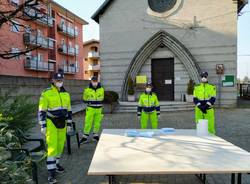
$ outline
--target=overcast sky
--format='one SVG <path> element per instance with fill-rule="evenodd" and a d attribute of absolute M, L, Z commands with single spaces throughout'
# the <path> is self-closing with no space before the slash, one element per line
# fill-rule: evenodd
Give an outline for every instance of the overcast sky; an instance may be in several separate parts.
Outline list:
<path fill-rule="evenodd" d="M 63 6 L 79 16 L 88 22 L 89 22 L 89 25 L 84 27 L 84 41 L 86 41 L 90 39 L 99 39 L 99 28 L 98 24 L 94 22 L 91 18 L 91 17 L 94 13 L 101 5 L 104 1 L 105 0 L 54 0 Z M 243 78 L 247 75 L 250 77 L 250 5 L 248 5 L 242 10 L 243 14 L 243 15 L 238 18 L 238 77 Z"/>

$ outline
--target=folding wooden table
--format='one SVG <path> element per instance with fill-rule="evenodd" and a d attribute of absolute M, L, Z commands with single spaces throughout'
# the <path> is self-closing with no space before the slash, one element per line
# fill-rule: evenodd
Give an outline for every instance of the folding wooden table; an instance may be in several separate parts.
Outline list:
<path fill-rule="evenodd" d="M 241 184 L 241 174 L 250 172 L 250 153 L 217 136 L 196 136 L 196 130 L 177 130 L 173 133 L 166 134 L 162 135 L 158 134 L 159 130 L 154 130 L 158 135 L 151 137 L 153 138 L 135 137 L 129 137 L 125 136 L 126 129 L 104 129 L 101 135 L 100 140 L 95 151 L 88 173 L 88 175 L 103 176 L 108 176 L 110 184 L 115 183 L 115 176 L 127 175 L 131 175 L 178 174 L 193 174 L 201 176 L 202 182 L 206 183 L 206 174 L 214 174 L 231 173 L 231 183 L 234 184 L 237 176 L 237 183 Z"/>

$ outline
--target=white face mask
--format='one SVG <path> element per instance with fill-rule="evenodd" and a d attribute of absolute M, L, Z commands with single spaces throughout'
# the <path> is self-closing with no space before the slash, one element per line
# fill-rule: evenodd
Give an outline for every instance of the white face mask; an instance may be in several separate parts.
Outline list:
<path fill-rule="evenodd" d="M 207 78 L 204 77 L 201 79 L 202 83 L 206 83 L 208 81 Z"/>
<path fill-rule="evenodd" d="M 146 92 L 149 93 L 151 92 L 151 88 L 146 88 Z"/>
<path fill-rule="evenodd" d="M 61 88 L 63 86 L 63 82 L 56 82 L 55 85 L 56 87 Z"/>
<path fill-rule="evenodd" d="M 95 87 L 97 87 L 98 83 L 99 82 L 92 82 L 92 86 Z"/>

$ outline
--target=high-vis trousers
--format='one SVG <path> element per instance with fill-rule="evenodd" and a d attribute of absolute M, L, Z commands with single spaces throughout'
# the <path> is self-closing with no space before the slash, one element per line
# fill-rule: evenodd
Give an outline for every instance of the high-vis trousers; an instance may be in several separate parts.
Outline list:
<path fill-rule="evenodd" d="M 157 129 L 158 127 L 158 119 L 156 111 L 150 112 L 152 113 L 147 113 L 143 111 L 142 110 L 141 117 L 141 129 L 147 129 L 148 120 L 152 121 L 151 122 L 152 129 Z"/>
<path fill-rule="evenodd" d="M 60 157 L 63 152 L 66 138 L 66 127 L 62 129 L 59 129 L 55 127 L 55 126 L 50 119 L 47 119 L 46 137 L 47 149 L 47 167 L 48 171 L 52 171 L 56 170 L 56 164 L 60 163 L 59 162 Z"/>
<path fill-rule="evenodd" d="M 195 121 L 197 124 L 199 119 L 204 119 L 208 120 L 208 129 L 209 133 L 214 134 L 216 133 L 215 128 L 215 119 L 214 110 L 213 108 L 206 111 L 208 112 L 205 114 L 197 107 L 195 109 Z"/>
<path fill-rule="evenodd" d="M 86 110 L 85 122 L 84 129 L 84 134 L 89 134 L 91 130 L 92 126 L 92 125 L 94 122 L 93 133 L 98 133 L 100 129 L 102 120 L 103 119 L 102 108 L 97 108 L 87 107 Z"/>

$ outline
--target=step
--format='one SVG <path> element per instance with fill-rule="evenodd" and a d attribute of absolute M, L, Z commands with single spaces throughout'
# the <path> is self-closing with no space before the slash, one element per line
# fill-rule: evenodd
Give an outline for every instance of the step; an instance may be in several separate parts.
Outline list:
<path fill-rule="evenodd" d="M 173 101 L 175 102 L 165 101 L 161 101 L 159 102 L 161 107 L 161 112 L 171 112 L 186 111 L 190 111 L 194 110 L 194 104 L 192 103 L 183 102 L 179 102 Z M 117 113 L 137 112 L 137 110 L 138 102 L 119 102 L 119 105 L 116 107 L 114 112 Z"/>
<path fill-rule="evenodd" d="M 182 109 L 169 109 L 161 110 L 161 112 L 175 112 L 188 111 L 192 111 L 195 109 L 191 108 L 184 108 Z M 114 111 L 115 115 L 117 113 L 135 113 L 138 111 L 134 110 L 116 110 Z"/>

